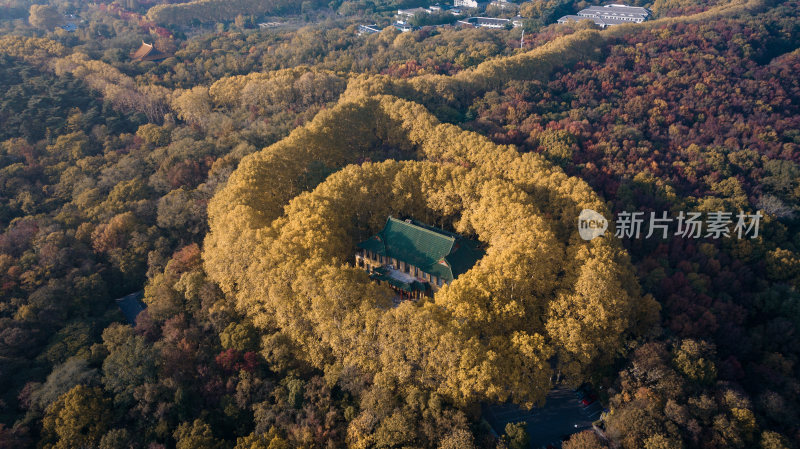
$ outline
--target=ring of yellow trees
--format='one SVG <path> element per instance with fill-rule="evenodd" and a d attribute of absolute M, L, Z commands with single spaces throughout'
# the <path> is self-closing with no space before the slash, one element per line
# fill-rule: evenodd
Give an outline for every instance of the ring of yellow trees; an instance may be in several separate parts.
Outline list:
<path fill-rule="evenodd" d="M 380 382 L 429 389 L 462 404 L 484 399 L 511 400 L 528 406 L 545 399 L 555 369 L 577 382 L 624 351 L 626 340 L 652 327 L 658 309 L 653 299 L 641 296 L 627 256 L 615 239 L 607 236 L 585 242 L 579 238 L 576 226 L 579 211 L 587 207 L 609 215 L 603 203 L 583 181 L 568 176 L 536 154 L 520 154 L 512 147 L 495 145 L 483 137 L 439 122 L 421 106 L 389 96 L 345 99 L 279 143 L 246 158 L 209 205 L 210 229 L 203 252 L 206 269 L 257 326 L 282 332 L 303 350 L 309 362 L 331 375 L 354 368 Z M 486 246 L 486 254 L 476 266 L 439 291 L 432 300 L 392 306 L 390 289 L 370 281 L 366 273 L 351 264 L 355 244 L 379 231 L 388 215 L 413 217 L 476 237 Z M 370 162 L 390 155 L 399 160 Z"/>

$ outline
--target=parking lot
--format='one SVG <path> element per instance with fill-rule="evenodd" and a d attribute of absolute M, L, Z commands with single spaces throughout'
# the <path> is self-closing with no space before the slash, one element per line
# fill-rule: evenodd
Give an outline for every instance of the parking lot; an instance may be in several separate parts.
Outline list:
<path fill-rule="evenodd" d="M 591 428 L 592 422 L 599 418 L 603 410 L 602 406 L 597 400 L 588 406 L 584 406 L 573 391 L 565 387 L 560 387 L 553 390 L 548 394 L 546 403 L 543 407 L 526 410 L 512 404 L 497 404 L 484 406 L 484 416 L 498 434 L 503 434 L 506 424 L 527 421 L 527 431 L 530 438 L 532 448 L 560 447 L 563 437 L 587 429 Z"/>

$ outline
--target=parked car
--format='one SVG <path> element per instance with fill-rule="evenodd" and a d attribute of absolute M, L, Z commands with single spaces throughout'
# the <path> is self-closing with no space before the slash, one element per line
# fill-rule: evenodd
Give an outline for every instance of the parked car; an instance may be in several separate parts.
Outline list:
<path fill-rule="evenodd" d="M 581 400 L 582 405 L 587 406 L 597 401 L 598 397 L 597 395 L 593 393 L 589 393 L 584 396 Z"/>

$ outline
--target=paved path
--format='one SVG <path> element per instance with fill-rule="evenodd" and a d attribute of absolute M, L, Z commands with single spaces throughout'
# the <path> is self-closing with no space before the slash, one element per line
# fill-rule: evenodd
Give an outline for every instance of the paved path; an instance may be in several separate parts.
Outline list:
<path fill-rule="evenodd" d="M 498 434 L 503 434 L 506 423 L 527 421 L 527 431 L 531 441 L 531 448 L 546 447 L 549 443 L 559 448 L 562 437 L 590 428 L 593 421 L 599 418 L 603 407 L 597 402 L 585 407 L 580 402 L 573 391 L 565 387 L 558 387 L 548 394 L 546 403 L 543 407 L 526 410 L 512 404 L 493 404 L 483 408 L 484 416 Z"/>

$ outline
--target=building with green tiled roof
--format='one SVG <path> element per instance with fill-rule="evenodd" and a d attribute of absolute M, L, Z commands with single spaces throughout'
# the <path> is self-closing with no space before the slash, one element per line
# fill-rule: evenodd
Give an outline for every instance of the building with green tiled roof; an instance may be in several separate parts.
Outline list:
<path fill-rule="evenodd" d="M 437 291 L 441 286 L 450 282 L 471 268 L 483 255 L 477 242 L 443 230 L 410 219 L 404 220 L 389 217 L 382 231 L 371 238 L 358 244 L 356 255 L 356 265 L 366 269 L 374 279 L 387 282 L 404 296 L 418 298 L 422 295 Z"/>

